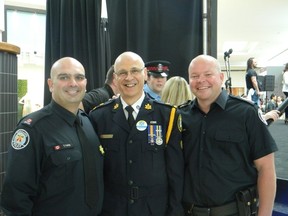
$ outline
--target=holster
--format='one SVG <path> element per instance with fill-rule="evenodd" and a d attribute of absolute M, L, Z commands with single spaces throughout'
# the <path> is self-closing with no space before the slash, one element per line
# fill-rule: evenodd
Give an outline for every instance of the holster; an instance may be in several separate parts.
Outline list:
<path fill-rule="evenodd" d="M 246 216 L 257 215 L 258 197 L 257 186 L 252 186 L 244 190 L 242 190 L 236 193 L 236 198 L 239 214 L 239 216 Z"/>

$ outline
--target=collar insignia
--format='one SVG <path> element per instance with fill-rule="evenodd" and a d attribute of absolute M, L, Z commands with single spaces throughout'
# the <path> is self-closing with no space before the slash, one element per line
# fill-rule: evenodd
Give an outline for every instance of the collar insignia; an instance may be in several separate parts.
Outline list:
<path fill-rule="evenodd" d="M 117 102 L 116 104 L 115 104 L 113 109 L 116 110 L 114 109 L 118 109 L 119 105 Z"/>
<path fill-rule="evenodd" d="M 145 105 L 145 109 L 147 110 L 151 110 L 152 108 L 150 104 L 149 103 Z"/>

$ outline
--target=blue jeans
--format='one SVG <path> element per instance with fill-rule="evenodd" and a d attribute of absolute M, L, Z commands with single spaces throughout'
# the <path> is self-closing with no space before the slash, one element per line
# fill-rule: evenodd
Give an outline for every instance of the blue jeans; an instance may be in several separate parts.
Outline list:
<path fill-rule="evenodd" d="M 256 104 L 259 108 L 260 106 L 260 99 L 256 91 L 255 91 L 251 98 L 255 105 Z"/>

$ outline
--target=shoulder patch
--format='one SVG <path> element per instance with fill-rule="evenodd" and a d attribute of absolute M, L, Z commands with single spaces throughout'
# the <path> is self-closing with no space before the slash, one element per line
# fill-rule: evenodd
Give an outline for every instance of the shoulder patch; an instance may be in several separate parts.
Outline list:
<path fill-rule="evenodd" d="M 14 134 L 12 138 L 11 145 L 15 150 L 19 150 L 24 148 L 29 144 L 30 140 L 30 136 L 28 132 L 26 130 L 22 129 L 18 129 Z"/>

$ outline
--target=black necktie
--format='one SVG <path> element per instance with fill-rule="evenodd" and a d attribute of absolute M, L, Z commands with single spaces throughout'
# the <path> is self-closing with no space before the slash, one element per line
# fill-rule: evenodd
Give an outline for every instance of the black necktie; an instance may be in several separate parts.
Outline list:
<path fill-rule="evenodd" d="M 93 143 L 89 142 L 89 140 L 86 136 L 84 131 L 83 130 L 82 125 L 82 121 L 77 116 L 76 123 L 76 127 L 78 135 L 79 140 L 82 148 L 82 153 L 84 172 L 85 192 L 85 198 L 87 205 L 91 208 L 95 207 L 97 204 L 97 178 L 96 169 L 97 171 L 95 156 L 93 152 L 93 146 L 92 148 Z"/>
<path fill-rule="evenodd" d="M 128 105 L 130 106 L 126 106 L 125 109 L 127 110 L 128 114 L 128 122 L 131 129 L 134 123 L 134 118 L 132 112 L 133 114 L 134 108 L 133 110 L 132 106 Z"/>

